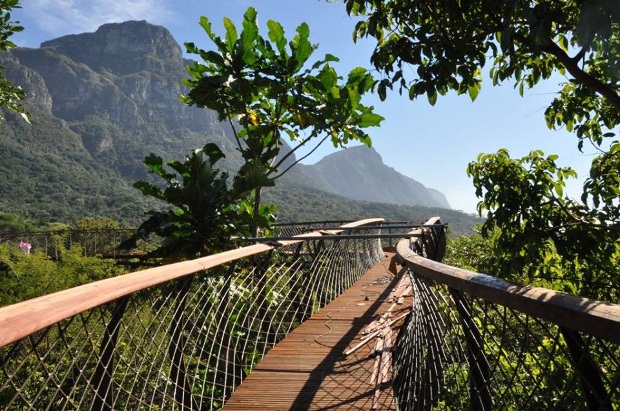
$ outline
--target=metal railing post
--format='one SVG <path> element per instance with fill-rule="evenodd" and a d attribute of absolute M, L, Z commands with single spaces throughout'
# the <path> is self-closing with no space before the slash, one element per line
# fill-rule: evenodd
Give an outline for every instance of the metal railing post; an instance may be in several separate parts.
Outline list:
<path fill-rule="evenodd" d="M 118 300 L 111 318 L 107 325 L 101 343 L 99 360 L 90 384 L 95 388 L 96 392 L 93 404 L 93 409 L 108 411 L 114 410 L 114 389 L 113 385 L 114 359 L 119 331 L 121 321 L 125 312 L 128 300 L 128 297 L 123 297 Z"/>
<path fill-rule="evenodd" d="M 455 307 L 458 312 L 467 348 L 467 360 L 469 368 L 470 390 L 470 409 L 474 411 L 484 411 L 492 409 L 492 396 L 489 385 L 490 377 L 490 366 L 483 349 L 484 341 L 482 336 L 471 315 L 471 308 L 462 292 L 452 288 L 447 288 L 455 303 Z"/>
<path fill-rule="evenodd" d="M 594 362 L 584 341 L 580 334 L 576 331 L 560 325 L 559 329 L 567 345 L 569 351 L 572 364 L 579 377 L 587 405 L 587 409 L 592 410 L 612 410 L 613 408 L 609 397 L 601 376 L 601 372 Z"/>

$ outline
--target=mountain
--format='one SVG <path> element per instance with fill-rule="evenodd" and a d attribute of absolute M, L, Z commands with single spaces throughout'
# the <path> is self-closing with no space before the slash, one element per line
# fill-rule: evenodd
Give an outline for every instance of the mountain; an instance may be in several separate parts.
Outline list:
<path fill-rule="evenodd" d="M 402 174 L 384 164 L 381 157 L 374 149 L 362 145 L 345 149 L 327 156 L 314 165 L 304 167 L 306 175 L 325 190 L 351 199 L 358 200 L 382 202 L 391 204 L 418 205 L 450 209 L 451 208 L 444 195 L 436 190 L 429 189 L 417 181 Z"/>
<path fill-rule="evenodd" d="M 142 21 L 104 24 L 95 32 L 65 36 L 42 43 L 40 48 L 16 48 L 7 53 L 0 53 L 0 61 L 8 78 L 25 89 L 28 99 L 25 105 L 31 114 L 31 125 L 12 113 L 4 113 L 5 121 L 0 122 L 0 171 L 4 175 L 0 190 L 0 210 L 12 211 L 32 220 L 70 222 L 86 216 L 114 218 L 132 225 L 143 219 L 143 212 L 158 206 L 141 195 L 132 185 L 137 180 L 151 178 L 142 162 L 148 153 L 154 153 L 167 160 L 181 160 L 192 150 L 210 142 L 218 144 L 227 156 L 219 166 L 229 171 L 235 171 L 242 163 L 231 128 L 228 124 L 219 122 L 216 113 L 182 104 L 178 97 L 187 91 L 180 81 L 187 77 L 185 67 L 190 61 L 184 59 L 179 45 L 165 28 Z M 444 196 L 385 166 L 376 152 L 353 148 L 332 155 L 315 165 L 294 168 L 274 189 L 267 190 L 266 197 L 278 202 L 285 201 L 292 191 L 302 200 L 305 192 L 312 196 L 318 193 L 329 203 L 342 204 L 339 218 L 344 218 L 354 206 L 340 195 L 359 200 L 450 208 Z M 299 200 L 294 210 L 286 204 L 282 209 L 282 218 L 289 221 L 301 215 L 325 220 L 326 213 Z"/>
<path fill-rule="evenodd" d="M 39 73 L 45 80 L 53 99 L 53 114 L 66 120 L 82 120 L 95 113 L 102 114 L 119 126 L 130 128 L 142 127 L 153 122 L 162 122 L 169 129 L 187 128 L 193 131 L 226 134 L 228 128 L 220 124 L 215 113 L 179 103 L 179 96 L 186 91 L 180 80 L 187 77 L 181 48 L 164 27 L 149 24 L 144 21 L 131 21 L 123 23 L 102 25 L 96 32 L 70 35 L 41 43 L 40 49 L 16 49 L 13 53 L 22 64 Z"/>
<path fill-rule="evenodd" d="M 233 148 L 233 137 L 229 126 L 218 121 L 216 113 L 179 103 L 179 96 L 186 91 L 180 80 L 187 77 L 180 47 L 165 28 L 138 21 L 102 25 L 96 32 L 70 35 L 42 43 L 39 49 L 18 48 L 11 50 L 11 55 L 25 72 L 33 73 L 28 78 L 40 77 L 46 89 L 41 89 L 41 81 L 22 83 L 28 95 L 50 95 L 42 107 L 40 98 L 32 101 L 57 118 L 64 120 L 69 128 L 81 136 L 84 147 L 97 159 L 118 170 L 128 178 L 144 177 L 144 168 L 141 162 L 149 150 L 166 158 L 182 159 L 191 149 L 203 146 L 207 140 L 218 143 L 224 150 L 231 153 L 229 166 L 239 165 L 240 161 Z"/>

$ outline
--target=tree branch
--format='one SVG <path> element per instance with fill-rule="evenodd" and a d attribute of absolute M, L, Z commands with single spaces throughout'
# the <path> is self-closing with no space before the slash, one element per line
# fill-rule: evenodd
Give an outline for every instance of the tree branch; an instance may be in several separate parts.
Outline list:
<path fill-rule="evenodd" d="M 597 223 L 590 221 L 586 220 L 583 216 L 576 215 L 568 208 L 566 204 L 559 199 L 554 196 L 553 195 L 552 199 L 559 207 L 565 214 L 575 225 L 584 226 L 589 227 L 594 229 L 598 229 L 615 232 L 620 232 L 620 226 L 617 224 L 607 224 Z M 573 224 L 568 224 L 565 226 L 572 225 Z"/>
<path fill-rule="evenodd" d="M 239 139 L 238 134 L 230 116 L 229 114 L 228 117 L 228 121 L 233 131 L 236 141 L 237 142 L 239 151 L 242 151 L 242 147 L 240 141 L 240 137 Z"/>
<path fill-rule="evenodd" d="M 599 94 L 605 98 L 616 110 L 620 111 L 620 96 L 613 88 L 581 69 L 578 65 L 576 61 L 572 58 L 554 42 L 551 38 L 547 37 L 541 46 L 542 50 L 556 57 L 561 64 L 562 64 L 578 83 Z"/>
<path fill-rule="evenodd" d="M 573 64 L 578 64 L 578 62 L 582 59 L 589 48 L 590 48 L 595 37 L 595 32 L 596 31 L 592 30 L 588 33 L 588 35 L 584 44 L 579 52 L 574 56 L 570 59 L 575 63 Z"/>
<path fill-rule="evenodd" d="M 310 136 L 306 138 L 300 143 L 296 146 L 293 148 L 276 163 L 273 167 L 277 169 L 280 165 L 281 165 L 296 151 L 303 146 L 315 136 L 311 134 Z M 310 153 L 301 159 L 305 158 L 315 150 L 316 150 L 316 146 Z M 317 148 L 325 139 L 325 138 L 320 142 L 318 143 Z"/>
<path fill-rule="evenodd" d="M 274 180 L 281 177 L 283 175 L 294 166 L 309 156 L 316 151 L 321 144 L 329 137 L 325 136 L 311 151 L 302 157 L 298 159 L 294 162 L 282 172 L 272 178 Z M 294 151 L 298 148 L 302 146 L 304 144 L 300 144 L 293 150 L 287 155 L 287 157 Z M 277 164 L 279 165 L 282 163 L 280 162 Z"/>

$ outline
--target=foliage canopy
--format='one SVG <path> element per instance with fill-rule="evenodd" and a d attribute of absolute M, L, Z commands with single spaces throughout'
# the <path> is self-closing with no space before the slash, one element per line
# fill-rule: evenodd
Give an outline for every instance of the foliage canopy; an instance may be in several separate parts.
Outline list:
<path fill-rule="evenodd" d="M 11 21 L 11 13 L 12 9 L 19 8 L 19 0 L 0 0 L 0 52 L 5 52 L 16 45 L 9 39 L 14 33 L 22 31 L 23 27 L 16 22 Z M 0 107 L 6 108 L 21 114 L 24 119 L 28 121 L 28 117 L 25 110 L 19 102 L 25 98 L 25 94 L 22 88 L 14 85 L 3 75 L 2 71 L 4 67 L 0 66 Z"/>
<path fill-rule="evenodd" d="M 197 62 L 187 69 L 191 77 L 184 82 L 191 90 L 182 99 L 185 103 L 215 110 L 222 121 L 229 121 L 237 140 L 237 147 L 245 162 L 233 180 L 237 191 L 255 191 L 255 207 L 260 205 L 261 188 L 275 185 L 275 180 L 304 158 L 293 161 L 295 151 L 318 138 L 317 146 L 329 138 L 335 146 L 344 145 L 355 139 L 369 146 L 372 140 L 362 129 L 380 124 L 383 118 L 361 102 L 363 95 L 371 90 L 374 84 L 374 78 L 363 68 L 352 69 L 344 83 L 330 63 L 339 60 L 330 54 L 312 63 L 311 58 L 317 47 L 309 41 L 310 30 L 306 22 L 299 25 L 294 36 L 288 40 L 281 24 L 270 19 L 267 23 L 267 38 L 260 36 L 256 10 L 250 7 L 245 13 L 241 33 L 229 18 L 224 19 L 225 36 L 215 35 L 209 18 L 201 17 L 200 24 L 216 49 L 207 51 L 198 48 L 192 43 L 186 43 L 187 51 L 200 56 L 204 63 Z M 281 153 L 283 135 L 287 136 L 294 145 L 289 153 Z"/>
<path fill-rule="evenodd" d="M 569 198 L 564 194 L 565 180 L 576 177 L 574 170 L 556 165 L 557 155 L 545 156 L 541 151 L 533 151 L 522 159 L 511 159 L 506 149 L 494 154 L 482 154 L 467 168 L 481 200 L 477 208 L 481 214 L 489 212 L 481 234 L 494 239 L 505 269 L 513 273 L 526 267 L 547 278 L 569 275 L 574 281 L 607 285 L 619 277 L 620 257 L 620 144 L 615 138 L 614 130 L 620 123 L 620 3 L 614 0 L 544 1 L 519 0 L 446 2 L 441 0 L 418 0 L 405 2 L 373 0 L 345 0 L 348 13 L 364 17 L 356 26 L 353 38 L 372 37 L 377 41 L 371 63 L 385 75 L 378 85 L 379 96 L 386 98 L 388 88 L 406 92 L 412 100 L 424 94 L 431 104 L 450 90 L 477 98 L 488 64 L 493 85 L 511 80 L 520 93 L 553 76 L 563 76 L 566 80 L 559 85 L 558 93 L 544 114 L 549 128 L 563 127 L 576 133 L 579 150 L 588 142 L 600 153 L 593 158 L 589 176 L 585 181 L 580 202 Z"/>
<path fill-rule="evenodd" d="M 372 36 L 378 41 L 372 57 L 373 65 L 387 76 L 379 84 L 379 91 L 384 97 L 386 88 L 396 86 L 402 91 L 407 90 L 411 99 L 425 94 L 431 103 L 450 90 L 468 94 L 474 100 L 478 94 L 483 76 L 483 68 L 490 62 L 493 85 L 511 79 L 522 94 L 525 87 L 532 87 L 556 73 L 567 77 L 551 107 L 545 113 L 550 126 L 566 126 L 569 130 L 576 129 L 580 138 L 591 138 L 599 142 L 605 131 L 620 122 L 620 96 L 617 91 L 620 80 L 618 68 L 620 6 L 613 0 L 594 1 L 590 0 L 573 1 L 555 0 L 540 1 L 518 0 L 485 1 L 467 0 L 455 3 L 438 0 L 419 0 L 404 2 L 372 0 L 345 0 L 349 13 L 366 16 L 356 27 L 354 37 Z M 415 78 L 407 79 L 407 66 L 414 66 Z"/>
<path fill-rule="evenodd" d="M 120 247 L 129 249 L 135 248 L 137 239 L 145 239 L 153 233 L 163 238 L 163 243 L 151 253 L 157 257 L 171 257 L 178 258 L 203 256 L 232 247 L 234 236 L 249 235 L 248 227 L 252 222 L 252 215 L 246 203 L 247 192 L 240 192 L 227 186 L 228 174 L 215 169 L 215 164 L 225 156 L 214 143 L 208 143 L 203 149 L 195 150 L 182 162 L 173 160 L 166 163 L 174 172 L 170 172 L 165 168 L 162 158 L 152 154 L 145 159 L 145 163 L 150 170 L 165 181 L 166 187 L 162 189 L 156 184 L 139 180 L 135 185 L 143 194 L 168 203 L 173 208 L 162 211 L 151 211 L 149 218 L 140 225 L 136 234 Z M 266 219 L 271 217 L 267 207 L 260 216 Z M 262 221 L 260 225 L 269 225 L 269 221 Z"/>

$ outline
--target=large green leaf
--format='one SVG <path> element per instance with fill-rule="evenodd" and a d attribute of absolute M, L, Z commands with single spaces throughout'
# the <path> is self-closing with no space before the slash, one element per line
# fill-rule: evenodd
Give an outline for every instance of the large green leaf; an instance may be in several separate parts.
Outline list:
<path fill-rule="evenodd" d="M 241 41 L 243 53 L 243 60 L 246 64 L 251 65 L 259 58 L 256 52 L 256 42 L 259 36 L 259 30 L 257 20 L 257 14 L 255 9 L 250 7 L 244 15 L 243 28 L 241 35 Z"/>
<path fill-rule="evenodd" d="M 226 50 L 225 44 L 220 37 L 215 34 L 212 30 L 212 25 L 209 19 L 202 15 L 199 21 L 200 26 L 204 29 L 208 36 L 216 45 L 220 50 Z"/>
<path fill-rule="evenodd" d="M 209 143 L 204 146 L 203 150 L 208 157 L 209 159 L 210 164 L 213 165 L 218 161 L 223 158 L 225 158 L 225 154 L 223 152 L 216 144 L 212 143 Z"/>
<path fill-rule="evenodd" d="M 310 33 L 309 27 L 306 23 L 302 23 L 301 25 L 297 27 L 297 34 L 294 38 L 290 43 L 290 45 L 292 52 L 292 56 L 296 63 L 296 70 L 300 69 L 305 63 L 313 52 L 313 47 L 308 38 Z"/>
<path fill-rule="evenodd" d="M 285 49 L 286 43 L 286 39 L 284 35 L 284 30 L 283 26 L 279 23 L 270 19 L 267 23 L 268 29 L 268 36 L 271 41 L 276 44 L 278 50 L 282 55 L 286 55 Z"/>
<path fill-rule="evenodd" d="M 360 121 L 357 125 L 360 127 L 371 127 L 378 126 L 384 119 L 384 117 L 378 114 L 371 112 L 364 112 L 360 117 Z"/>
<path fill-rule="evenodd" d="M 227 52 L 232 54 L 234 50 L 235 46 L 238 36 L 237 30 L 233 22 L 228 18 L 224 16 L 223 22 L 226 32 L 225 39 L 226 37 Z"/>

